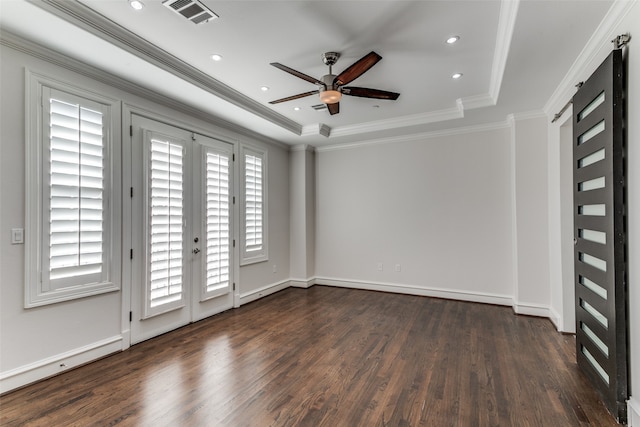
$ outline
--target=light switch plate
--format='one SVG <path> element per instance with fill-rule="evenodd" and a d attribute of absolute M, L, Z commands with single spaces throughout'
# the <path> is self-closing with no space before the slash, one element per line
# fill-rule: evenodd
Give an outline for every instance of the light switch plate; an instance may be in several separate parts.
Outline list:
<path fill-rule="evenodd" d="M 11 231 L 11 244 L 23 244 L 24 242 L 24 229 L 22 228 L 12 228 Z"/>

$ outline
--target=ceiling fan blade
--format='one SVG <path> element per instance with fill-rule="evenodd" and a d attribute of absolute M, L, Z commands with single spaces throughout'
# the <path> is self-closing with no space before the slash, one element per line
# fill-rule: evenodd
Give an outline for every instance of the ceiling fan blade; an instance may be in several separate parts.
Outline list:
<path fill-rule="evenodd" d="M 319 90 L 314 90 L 316 91 L 311 91 L 299 94 L 284 98 L 268 102 L 271 104 L 275 104 L 279 103 L 293 100 L 320 93 L 319 92 Z"/>
<path fill-rule="evenodd" d="M 269 64 L 277 68 L 309 82 L 326 87 L 326 85 L 321 81 L 313 77 L 307 75 L 277 62 Z"/>
<path fill-rule="evenodd" d="M 330 114 L 333 115 L 340 113 L 339 112 L 339 102 L 331 104 L 326 104 Z"/>
<path fill-rule="evenodd" d="M 351 82 L 363 74 L 379 61 L 383 57 L 372 51 L 354 63 L 337 76 L 334 80 L 334 85 L 342 86 Z"/>
<path fill-rule="evenodd" d="M 370 98 L 391 100 L 395 100 L 401 95 L 398 93 L 392 92 L 376 89 L 357 87 L 342 87 L 342 93 L 346 95 L 361 97 Z"/>

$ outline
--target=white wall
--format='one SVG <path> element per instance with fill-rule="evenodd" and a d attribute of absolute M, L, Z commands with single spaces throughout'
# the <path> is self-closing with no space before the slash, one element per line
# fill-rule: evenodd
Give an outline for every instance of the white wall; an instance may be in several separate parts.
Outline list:
<path fill-rule="evenodd" d="M 315 151 L 307 150 L 305 153 L 305 173 L 306 171 L 305 182 L 306 186 L 305 191 L 305 209 L 307 213 L 306 218 L 307 227 L 306 228 L 306 278 L 313 278 L 315 275 L 315 265 L 316 255 L 315 251 L 316 241 L 315 227 L 316 219 L 316 166 Z"/>
<path fill-rule="evenodd" d="M 264 294 L 274 290 L 274 285 L 288 284 L 289 270 L 289 239 L 288 146 L 268 143 L 215 125 L 216 118 L 206 121 L 147 100 L 115 87 L 69 71 L 0 44 L 0 89 L 0 220 L 0 392 L 28 383 L 128 347 L 128 322 L 130 282 L 128 277 L 122 277 L 122 291 L 24 310 L 24 245 L 10 245 L 10 229 L 25 227 L 25 67 L 46 76 L 97 92 L 184 124 L 195 131 L 238 143 L 243 142 L 265 148 L 268 152 L 268 191 L 269 195 L 268 228 L 270 248 L 270 261 L 240 268 L 236 281 L 241 295 L 250 295 L 258 289 Z M 113 77 L 101 74 L 98 78 L 108 81 Z M 272 265 L 277 265 L 277 273 L 272 273 Z"/>
<path fill-rule="evenodd" d="M 548 236 L 547 153 L 547 117 L 539 114 L 533 117 L 520 117 L 516 116 L 511 118 L 512 173 L 513 221 L 515 225 L 514 240 L 515 273 L 514 278 L 514 310 L 518 313 L 550 317 L 549 306 L 550 295 L 549 278 Z"/>
<path fill-rule="evenodd" d="M 0 99 L 0 201 L 0 261 L 1 265 L 0 284 L 0 333 L 2 345 L 0 349 L 0 377 L 3 381 L 0 391 L 4 391 L 5 380 L 12 385 L 21 375 L 28 377 L 53 374 L 65 369 L 59 366 L 46 363 L 47 359 L 59 356 L 60 363 L 73 364 L 68 359 L 83 359 L 82 355 L 96 351 L 112 351 L 122 348 L 120 340 L 121 326 L 121 295 L 117 292 L 30 309 L 24 309 L 24 245 L 10 245 L 10 228 L 24 228 L 25 224 L 25 66 L 54 73 L 60 70 L 8 48 L 2 47 L 0 82 L 2 95 Z M 69 76 L 76 84 L 85 85 L 90 82 L 79 76 Z M 64 354 L 74 351 L 74 358 Z M 27 235 L 32 230 L 24 230 Z"/>
<path fill-rule="evenodd" d="M 628 217 L 628 264 L 630 344 L 630 356 L 631 400 L 629 418 L 629 426 L 640 427 L 640 144 L 640 47 L 637 43 L 629 46 L 628 58 L 628 92 L 627 103 L 628 111 L 627 115 L 628 119 L 627 151 L 628 159 L 627 171 Z M 625 24 L 621 26 L 621 31 L 628 31 L 636 35 L 640 35 L 640 4 L 638 4 Z"/>
<path fill-rule="evenodd" d="M 632 34 L 632 40 L 625 50 L 628 83 L 627 94 L 627 176 L 628 265 L 630 370 L 630 379 L 629 426 L 640 427 L 640 244 L 640 145 L 640 79 L 640 49 L 637 38 L 640 33 L 640 2 L 619 2 L 617 6 L 624 9 L 625 16 L 610 27 L 603 27 L 600 32 L 596 33 L 576 62 L 580 66 L 569 71 L 567 79 L 559 84 L 556 94 L 545 108 L 549 114 L 549 120 L 575 92 L 573 85 L 580 81 L 586 80 L 610 52 L 613 46 L 610 42 L 617 35 L 627 33 Z M 567 270 L 572 267 L 573 260 L 560 257 L 562 264 L 558 264 L 558 255 L 566 251 L 567 227 L 572 227 L 572 222 L 567 225 L 567 215 L 563 213 L 561 199 L 563 190 L 553 190 L 563 188 L 562 168 L 567 167 L 566 157 L 560 144 L 567 139 L 563 134 L 563 125 L 567 119 L 564 117 L 549 128 L 549 181 L 550 261 L 553 265 L 550 271 L 550 281 L 552 288 L 551 308 L 561 316 L 560 327 L 568 331 L 567 319 L 572 317 L 573 302 L 569 303 L 573 283 L 566 283 L 573 279 Z M 571 115 L 571 109 L 565 115 Z"/>
<path fill-rule="evenodd" d="M 616 35 L 627 31 L 637 39 L 628 46 L 627 57 L 628 64 L 627 75 L 628 80 L 627 103 L 627 123 L 628 127 L 627 142 L 627 186 L 628 204 L 627 208 L 628 228 L 628 265 L 630 344 L 630 375 L 631 401 L 629 417 L 629 426 L 640 427 L 640 144 L 640 36 L 640 3 L 636 3 L 635 7 L 623 23 L 618 26 Z"/>
<path fill-rule="evenodd" d="M 267 171 L 268 175 L 267 201 L 268 205 L 268 231 L 269 257 L 267 261 L 243 266 L 240 269 L 238 286 L 240 291 L 241 305 L 289 286 L 290 269 L 289 248 L 290 244 L 289 223 L 290 214 L 289 201 L 289 154 L 288 149 L 277 149 L 270 145 L 261 144 L 263 148 L 268 149 Z"/>
<path fill-rule="evenodd" d="M 365 145 L 333 149 L 317 149 L 316 272 L 318 282 L 349 286 L 490 302 L 512 305 L 512 282 L 510 166 L 509 132 L 506 125 L 492 130 L 460 132 L 456 134 L 417 138 L 409 141 Z"/>
<path fill-rule="evenodd" d="M 550 316 L 559 331 L 567 333 L 575 333 L 575 326 L 573 252 L 574 248 L 573 239 L 573 184 L 572 153 L 572 108 L 571 106 L 557 123 L 548 127 L 548 205 L 550 214 L 549 219 L 549 252 Z"/>
<path fill-rule="evenodd" d="M 292 148 L 290 155 L 290 243 L 290 257 L 291 263 L 290 276 L 294 286 L 307 287 L 313 284 L 315 264 L 315 160 L 313 147 L 301 145 Z"/>

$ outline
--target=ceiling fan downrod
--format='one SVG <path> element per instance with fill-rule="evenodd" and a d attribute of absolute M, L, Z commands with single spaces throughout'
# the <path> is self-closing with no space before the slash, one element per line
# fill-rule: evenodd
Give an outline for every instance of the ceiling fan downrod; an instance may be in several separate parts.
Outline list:
<path fill-rule="evenodd" d="M 336 52 L 326 52 L 321 55 L 324 64 L 329 66 L 329 74 L 333 74 L 332 71 L 332 66 L 336 63 L 340 56 L 340 53 Z"/>

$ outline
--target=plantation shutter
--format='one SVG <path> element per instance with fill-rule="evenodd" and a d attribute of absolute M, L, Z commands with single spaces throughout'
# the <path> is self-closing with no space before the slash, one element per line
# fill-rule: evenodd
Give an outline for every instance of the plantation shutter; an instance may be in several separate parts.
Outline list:
<path fill-rule="evenodd" d="M 48 282 L 52 283 L 63 278 L 66 283 L 71 278 L 78 278 L 83 283 L 101 282 L 105 269 L 105 235 L 103 214 L 106 210 L 104 187 L 105 150 L 103 124 L 103 114 L 98 107 L 87 101 L 88 107 L 79 102 L 64 101 L 51 97 L 49 101 L 50 132 L 49 137 L 49 204 L 48 227 L 49 233 L 48 260 Z"/>
<path fill-rule="evenodd" d="M 151 133 L 148 144 L 149 149 L 148 178 L 148 213 L 147 224 L 148 234 L 147 315 L 152 315 L 183 304 L 184 299 L 183 280 L 183 209 L 184 149 L 182 143 Z"/>
<path fill-rule="evenodd" d="M 229 203 L 229 157 L 225 155 L 207 151 L 206 160 L 206 243 L 207 247 L 206 258 L 206 283 L 205 296 L 209 297 L 221 294 L 229 289 L 230 248 L 229 241 L 230 208 Z"/>
<path fill-rule="evenodd" d="M 260 157 L 245 153 L 245 251 L 249 253 L 262 250 L 263 246 L 263 203 L 262 160 Z"/>

